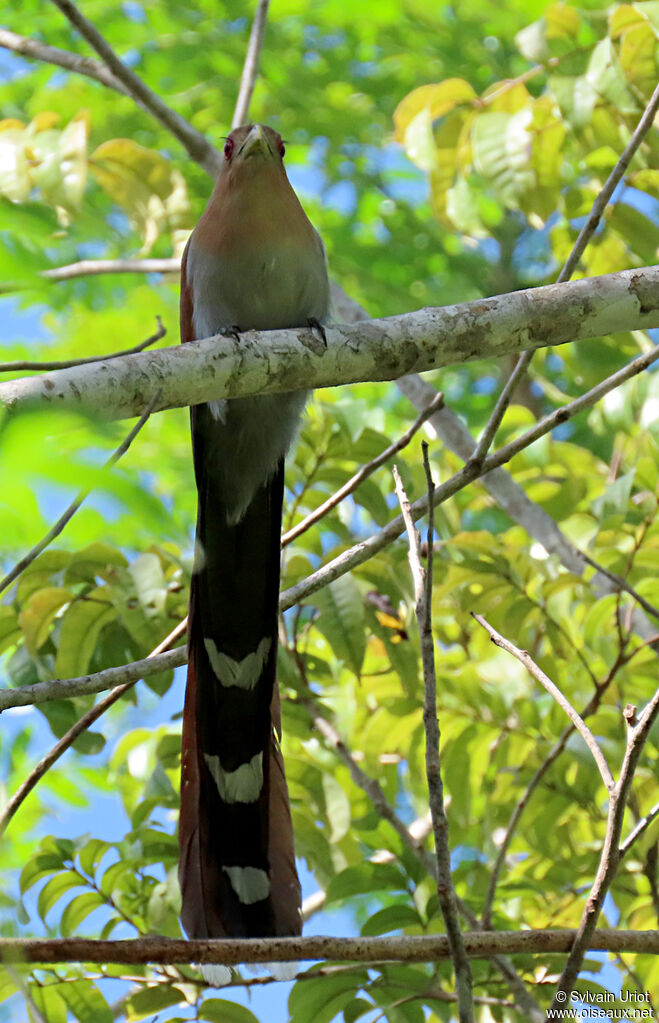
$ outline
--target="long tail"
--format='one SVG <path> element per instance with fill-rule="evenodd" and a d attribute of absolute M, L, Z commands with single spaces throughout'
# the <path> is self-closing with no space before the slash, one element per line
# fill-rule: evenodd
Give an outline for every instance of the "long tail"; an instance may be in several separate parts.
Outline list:
<path fill-rule="evenodd" d="M 189 662 L 183 725 L 179 877 L 182 893 L 182 920 L 189 937 L 296 935 L 301 931 L 300 888 L 295 865 L 292 825 L 283 762 L 278 743 L 279 709 L 276 670 L 281 513 L 283 489 L 283 460 L 274 475 L 259 488 L 239 523 L 230 525 L 223 506 L 221 480 L 213 475 L 211 451 L 203 449 L 207 408 L 193 409 L 193 430 L 199 506 L 197 529 L 197 567 L 192 581 L 189 620 Z"/>

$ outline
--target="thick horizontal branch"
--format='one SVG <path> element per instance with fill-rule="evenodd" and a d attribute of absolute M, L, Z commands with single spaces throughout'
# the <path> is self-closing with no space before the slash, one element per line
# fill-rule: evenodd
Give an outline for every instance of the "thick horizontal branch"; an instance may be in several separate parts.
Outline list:
<path fill-rule="evenodd" d="M 547 416 L 530 430 L 496 452 L 487 456 L 481 466 L 471 462 L 436 488 L 434 498 L 436 506 L 481 476 L 486 477 L 529 444 L 578 412 L 591 406 L 611 390 L 645 369 L 659 358 L 658 345 L 578 398 Z M 397 538 L 405 528 L 403 517 L 399 515 L 381 530 L 346 550 L 301 581 L 280 593 L 279 611 L 283 612 L 371 557 Z M 26 705 L 57 697 L 49 695 L 53 685 L 58 698 L 102 690 L 116 683 L 112 672 L 122 672 L 121 682 L 137 681 L 141 676 L 141 661 L 116 668 L 107 669 L 94 675 L 66 680 L 55 680 L 13 690 L 0 690 L 0 711 L 10 706 Z M 427 494 L 417 500 L 410 508 L 415 520 L 427 512 Z M 32 697 L 32 690 L 38 691 L 38 701 Z M 149 666 L 154 666 L 156 657 L 149 660 Z M 165 668 L 175 666 L 163 663 L 158 667 Z"/>
<path fill-rule="evenodd" d="M 210 963 L 235 964 L 306 960 L 383 961 L 430 962 L 450 957 L 447 937 L 443 936 L 344 938 L 316 936 L 304 938 L 185 940 L 151 937 L 127 940 L 0 938 L 0 961 L 37 963 L 82 962 L 133 964 L 159 963 L 163 964 Z M 568 952 L 577 932 L 571 929 L 507 932 L 466 932 L 463 937 L 469 958 L 487 958 L 500 953 L 555 954 Z M 659 931 L 598 930 L 593 933 L 589 946 L 591 950 L 615 952 L 659 953 Z"/>
<path fill-rule="evenodd" d="M 78 409 L 85 407 L 104 419 L 138 416 L 157 388 L 162 389 L 158 409 L 184 406 L 220 398 L 328 386 L 363 381 L 380 381 L 460 362 L 491 357 L 623 331 L 659 327 L 659 267 L 650 267 L 518 292 L 441 308 L 430 308 L 403 315 L 328 328 L 326 345 L 309 328 L 245 333 L 238 339 L 218 337 L 155 352 L 148 352 L 0 384 L 0 404 L 12 410 L 36 402 Z"/>

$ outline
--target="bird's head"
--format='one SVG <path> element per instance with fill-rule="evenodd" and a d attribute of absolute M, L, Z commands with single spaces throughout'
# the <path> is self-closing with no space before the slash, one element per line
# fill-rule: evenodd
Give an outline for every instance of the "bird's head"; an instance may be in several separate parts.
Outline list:
<path fill-rule="evenodd" d="M 255 124 L 242 126 L 235 129 L 227 136 L 223 150 L 224 160 L 222 177 L 237 178 L 247 174 L 257 173 L 266 168 L 281 168 L 285 149 L 284 143 L 278 132 L 266 125 Z"/>

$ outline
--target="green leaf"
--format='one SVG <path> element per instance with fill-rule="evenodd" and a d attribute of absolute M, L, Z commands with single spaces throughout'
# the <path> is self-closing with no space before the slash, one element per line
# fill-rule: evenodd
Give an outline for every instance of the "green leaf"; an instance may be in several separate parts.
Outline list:
<path fill-rule="evenodd" d="M 43 588 L 33 593 L 19 615 L 19 624 L 24 634 L 27 648 L 34 655 L 48 638 L 51 625 L 55 617 L 62 607 L 70 603 L 72 595 L 69 590 L 53 587 Z"/>
<path fill-rule="evenodd" d="M 112 1011 L 95 984 L 85 978 L 61 985 L 61 992 L 71 1012 L 80 1023 L 113 1023 L 114 1018 Z"/>
<path fill-rule="evenodd" d="M 386 907 L 373 914 L 363 925 L 361 931 L 362 936 L 377 936 L 411 927 L 418 929 L 421 924 L 418 912 L 409 905 L 401 904 Z"/>
<path fill-rule="evenodd" d="M 21 635 L 18 618 L 14 609 L 9 606 L 4 605 L 0 607 L 0 654 L 15 644 Z"/>
<path fill-rule="evenodd" d="M 323 773 L 322 782 L 326 810 L 331 829 L 330 842 L 335 844 L 341 841 L 349 831 L 351 816 L 350 803 L 345 793 L 334 777 L 327 773 Z"/>
<path fill-rule="evenodd" d="M 67 1023 L 67 1010 L 66 1003 L 59 989 L 59 985 L 50 984 L 46 985 L 30 984 L 29 989 L 30 995 L 46 1023 Z"/>
<path fill-rule="evenodd" d="M 620 476 L 614 481 L 608 484 L 603 494 L 592 502 L 593 513 L 598 517 L 601 526 L 608 526 L 625 518 L 635 475 L 635 468 Z"/>
<path fill-rule="evenodd" d="M 166 583 L 160 560 L 157 555 L 150 553 L 144 553 L 136 558 L 129 566 L 128 570 L 135 584 L 138 598 L 148 617 L 152 617 L 164 611 L 166 596 Z"/>
<path fill-rule="evenodd" d="M 40 891 L 38 899 L 38 910 L 41 917 L 45 919 L 49 911 L 64 894 L 72 889 L 81 887 L 83 883 L 78 875 L 72 871 L 60 871 L 49 880 Z"/>
<path fill-rule="evenodd" d="M 336 656 L 345 662 L 356 674 L 360 673 L 366 648 L 365 615 L 363 602 L 360 590 L 352 574 L 348 572 L 314 595 L 313 602 L 321 613 L 316 625 L 329 642 Z"/>
<path fill-rule="evenodd" d="M 44 877 L 61 870 L 63 866 L 63 860 L 61 856 L 54 852 L 41 852 L 29 860 L 25 865 L 20 876 L 20 889 L 23 894 L 37 882 Z"/>
<path fill-rule="evenodd" d="M 97 838 L 90 838 L 79 851 L 78 855 L 81 867 L 86 874 L 93 876 L 97 867 L 104 856 L 112 847 L 109 843 Z"/>
<path fill-rule="evenodd" d="M 332 878 L 327 888 L 327 903 L 338 901 L 358 895 L 384 890 L 389 892 L 404 891 L 406 887 L 405 879 L 399 868 L 388 864 L 381 864 L 368 861 L 348 867 Z"/>
<path fill-rule="evenodd" d="M 299 980 L 292 989 L 289 1000 L 290 1023 L 329 1023 L 354 997 L 355 992 L 367 981 L 366 971 L 352 971 L 347 975 L 339 974 L 316 978 L 307 976 L 304 980 Z"/>
<path fill-rule="evenodd" d="M 531 138 L 529 131 L 532 120 L 532 110 L 527 108 L 513 114 L 489 112 L 478 115 L 472 130 L 472 141 L 475 167 L 484 178 L 492 183 L 502 203 L 513 208 L 517 206 L 522 194 L 532 188 L 534 183 L 528 160 Z"/>
<path fill-rule="evenodd" d="M 353 1023 L 367 1013 L 373 1011 L 374 1007 L 373 1003 L 363 998 L 355 998 L 344 1007 L 343 1012 L 344 1023 Z"/>
<path fill-rule="evenodd" d="M 102 906 L 107 906 L 106 900 L 98 893 L 94 891 L 89 891 L 76 896 L 65 908 L 60 919 L 60 932 L 64 938 L 76 933 L 80 925 L 92 911 Z"/>
<path fill-rule="evenodd" d="M 258 1023 L 257 1017 L 247 1008 L 234 1002 L 223 999 L 213 998 L 207 998 L 201 1004 L 199 1011 L 199 1019 L 209 1021 L 209 1023 Z"/>
<path fill-rule="evenodd" d="M 144 988 L 131 994 L 125 1003 L 126 1009 L 126 1019 L 132 1022 L 140 1019 L 176 1004 L 184 1004 L 186 1000 L 184 993 L 177 988 L 160 984 Z"/>
<path fill-rule="evenodd" d="M 85 597 L 74 601 L 65 613 L 63 617 L 55 668 L 58 678 L 74 677 L 84 674 L 87 670 L 102 628 L 117 617 L 117 610 L 111 602 L 108 587 L 102 586 L 89 591 Z"/>

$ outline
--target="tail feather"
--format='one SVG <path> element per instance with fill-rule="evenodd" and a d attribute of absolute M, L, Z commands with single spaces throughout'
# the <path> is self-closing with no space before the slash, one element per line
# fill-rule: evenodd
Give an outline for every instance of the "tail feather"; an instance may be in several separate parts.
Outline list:
<path fill-rule="evenodd" d="M 199 509 L 197 535 L 200 554 L 192 583 L 189 622 L 189 663 L 183 729 L 179 875 L 183 898 L 182 921 L 190 937 L 257 936 L 296 934 L 301 930 L 300 888 L 295 865 L 293 836 L 283 763 L 273 725 L 278 725 L 276 670 L 281 511 L 283 488 L 283 460 L 272 478 L 259 488 L 239 522 L 231 525 L 223 500 L 221 479 L 212 474 L 212 461 L 203 450 L 204 431 L 194 432 Z"/>

